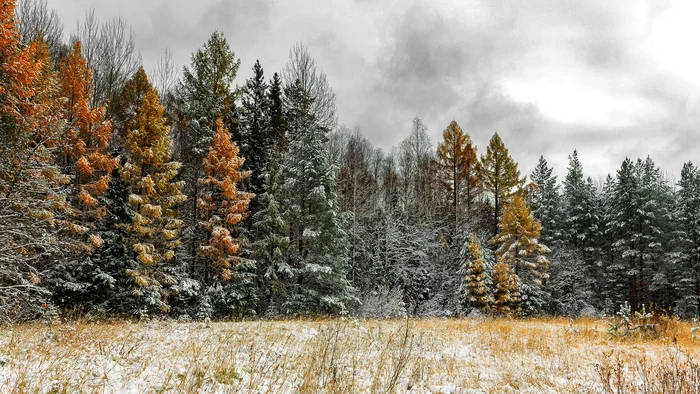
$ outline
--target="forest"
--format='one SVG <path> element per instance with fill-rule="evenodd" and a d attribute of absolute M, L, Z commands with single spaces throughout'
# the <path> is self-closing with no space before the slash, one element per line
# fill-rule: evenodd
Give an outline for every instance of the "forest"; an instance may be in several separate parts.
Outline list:
<path fill-rule="evenodd" d="M 688 160 L 674 181 L 649 158 L 627 158 L 600 184 L 587 175 L 576 151 L 571 152 L 565 178 L 559 179 L 543 156 L 532 174 L 523 174 L 496 129 L 486 147 L 478 147 L 456 121 L 446 125 L 440 141 L 431 141 L 426 124 L 417 116 L 406 139 L 387 153 L 374 146 L 359 130 L 339 124 L 332 85 L 302 42 L 290 48 L 287 66 L 267 75 L 260 62 L 244 59 L 254 76 L 245 81 L 236 79 L 242 63 L 222 32 L 215 31 L 181 70 L 176 68 L 168 51 L 150 72 L 142 67 L 132 28 L 121 17 L 101 22 L 89 11 L 67 41 L 58 14 L 43 0 L 6 0 L 0 7 L 0 324 L 78 315 L 137 318 L 165 317 L 197 320 L 260 317 L 357 315 L 367 317 L 497 315 L 515 316 L 610 316 L 625 308 L 650 310 L 685 318 L 698 316 L 700 305 L 700 169 Z"/>

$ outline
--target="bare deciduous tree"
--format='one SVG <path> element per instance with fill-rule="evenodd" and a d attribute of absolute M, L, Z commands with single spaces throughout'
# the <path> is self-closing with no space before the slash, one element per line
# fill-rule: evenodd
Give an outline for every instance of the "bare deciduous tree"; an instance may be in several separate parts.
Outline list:
<path fill-rule="evenodd" d="M 318 120 L 323 127 L 332 130 L 337 126 L 336 105 L 336 96 L 329 84 L 325 73 L 318 71 L 316 63 L 306 47 L 303 43 L 297 43 L 290 50 L 289 61 L 282 74 L 284 82 L 286 86 L 291 86 L 299 79 L 302 88 L 313 100 L 311 108 L 312 113 Z"/>
<path fill-rule="evenodd" d="M 20 43 L 27 44 L 36 39 L 42 39 L 48 46 L 53 60 L 57 60 L 65 53 L 66 47 L 63 42 L 63 38 L 64 26 L 60 19 L 56 10 L 54 9 L 49 10 L 47 0 L 21 0 L 17 6 L 15 15 L 16 25 L 20 35 Z"/>

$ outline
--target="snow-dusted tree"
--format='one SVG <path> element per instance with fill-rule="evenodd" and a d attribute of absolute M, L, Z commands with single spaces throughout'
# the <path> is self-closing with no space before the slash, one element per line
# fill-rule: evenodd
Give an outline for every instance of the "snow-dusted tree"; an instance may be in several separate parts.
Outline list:
<path fill-rule="evenodd" d="M 480 248 L 476 236 L 472 235 L 471 239 L 467 247 L 467 255 L 465 259 L 466 276 L 464 278 L 464 288 L 463 292 L 464 296 L 463 303 L 464 308 L 475 308 L 484 312 L 489 310 L 493 302 L 491 293 L 487 283 L 486 272 L 486 267 L 482 258 Z"/>
<path fill-rule="evenodd" d="M 343 217 L 340 213 L 332 187 L 333 181 L 324 146 L 328 132 L 316 119 L 311 109 L 312 99 L 299 84 L 287 89 L 288 109 L 288 125 L 292 138 L 283 167 L 285 182 L 283 186 L 283 196 L 284 216 L 290 227 L 290 246 L 288 258 L 292 279 L 284 284 L 289 295 L 282 307 L 283 313 L 345 313 L 353 302 L 352 289 L 346 277 L 348 266 L 348 255 L 347 235 L 343 227 Z"/>
<path fill-rule="evenodd" d="M 281 313 L 281 305 L 285 302 L 286 292 L 284 285 L 285 281 L 290 279 L 291 271 L 286 258 L 289 246 L 288 225 L 283 219 L 279 200 L 281 181 L 280 165 L 281 155 L 275 153 L 271 159 L 269 171 L 266 175 L 264 193 L 256 197 L 260 202 L 261 209 L 252 216 L 252 226 L 254 241 L 251 246 L 252 256 L 256 261 L 258 286 L 259 310 L 267 314 L 275 315 Z"/>
<path fill-rule="evenodd" d="M 520 285 L 518 277 L 513 266 L 500 260 L 493 268 L 493 292 L 494 300 L 493 309 L 497 314 L 512 315 L 519 315 L 521 308 L 521 300 Z"/>
<path fill-rule="evenodd" d="M 497 234 L 503 207 L 507 205 L 515 194 L 521 189 L 525 182 L 525 178 L 520 178 L 520 172 L 518 169 L 518 164 L 513 160 L 498 133 L 495 133 L 491 139 L 487 147 L 486 154 L 481 156 L 482 174 L 482 183 L 485 191 L 489 192 L 494 201 L 494 234 Z"/>
<path fill-rule="evenodd" d="M 700 311 L 700 171 L 690 161 L 683 165 L 679 182 L 674 213 L 674 221 L 677 225 L 673 238 L 676 246 L 672 259 L 675 267 L 674 286 L 678 294 L 675 305 L 676 313 L 682 316 L 697 316 Z"/>
<path fill-rule="evenodd" d="M 564 221 L 564 235 L 568 244 L 580 251 L 586 262 L 586 266 L 581 268 L 588 270 L 587 277 L 592 279 L 598 276 L 594 264 L 599 254 L 597 247 L 600 236 L 598 228 L 599 219 L 596 203 L 596 192 L 591 179 L 584 176 L 582 164 L 579 160 L 577 150 L 569 158 L 569 166 L 567 175 L 564 182 L 564 189 L 563 198 L 566 217 Z"/>
<path fill-rule="evenodd" d="M 228 125 L 232 117 L 231 109 L 237 96 L 233 86 L 240 64 L 221 31 L 216 31 L 203 46 L 192 55 L 191 65 L 183 69 L 183 79 L 177 89 L 180 117 L 178 126 L 179 158 L 183 162 L 182 177 L 186 183 L 184 191 L 189 199 L 182 211 L 186 229 L 183 237 L 188 254 L 187 258 L 194 264 L 199 246 L 206 236 L 199 225 L 200 216 L 198 201 L 202 193 L 198 179 L 203 176 L 203 159 L 208 153 L 214 136 L 216 120 L 220 118 Z"/>
<path fill-rule="evenodd" d="M 163 267 L 175 257 L 175 249 L 180 244 L 179 235 L 182 222 L 178 217 L 177 206 L 187 199 L 181 192 L 183 183 L 174 181 L 181 163 L 170 161 L 172 140 L 168 134 L 169 128 L 165 123 L 157 92 L 152 87 L 146 94 L 137 110 L 130 129 L 127 133 L 124 142 L 128 162 L 122 167 L 121 176 L 130 186 L 129 202 L 135 211 L 132 222 L 127 226 L 128 244 L 134 253 L 139 268 L 127 271 L 136 285 L 134 292 L 137 296 L 144 296 L 144 313 L 168 310 L 167 299 L 171 294 L 170 287 L 176 284 L 176 278 L 166 272 Z"/>
<path fill-rule="evenodd" d="M 216 132 L 208 154 L 203 161 L 204 177 L 199 179 L 203 192 L 199 200 L 201 225 L 209 236 L 199 247 L 199 255 L 203 263 L 203 280 L 206 285 L 218 282 L 222 295 L 217 295 L 213 301 L 216 314 L 231 315 L 245 315 L 255 313 L 255 284 L 252 261 L 240 257 L 239 252 L 244 241 L 236 237 L 242 232 L 238 224 L 248 215 L 248 206 L 254 194 L 238 190 L 241 182 L 250 176 L 250 172 L 241 170 L 245 160 L 238 155 L 239 146 L 231 140 L 231 134 L 223 127 L 223 122 L 220 118 L 215 124 Z"/>
<path fill-rule="evenodd" d="M 44 286 L 75 248 L 69 233 L 82 232 L 82 226 L 74 226 L 65 215 L 68 209 L 63 188 L 69 181 L 56 164 L 56 150 L 59 145 L 62 128 L 57 97 L 60 88 L 46 46 L 35 42 L 25 46 L 19 44 L 19 34 L 14 24 L 15 0 L 0 3 L 0 133 L 3 142 L 0 146 L 0 242 L 3 246 L 0 250 L 0 321 L 7 322 L 39 318 L 52 309 L 49 291 Z"/>
<path fill-rule="evenodd" d="M 553 168 L 549 167 L 547 162 L 542 155 L 537 165 L 530 177 L 532 182 L 536 185 L 536 189 L 529 195 L 531 209 L 534 216 L 541 224 L 541 231 L 540 240 L 546 245 L 554 246 L 560 244 L 563 238 L 562 229 L 563 214 L 561 205 L 561 198 L 557 181 L 557 176 L 553 176 Z"/>
<path fill-rule="evenodd" d="M 523 297 L 523 309 L 526 314 L 541 313 L 545 310 L 548 302 L 548 296 L 544 290 L 544 284 L 548 278 L 548 261 L 545 255 L 550 252 L 549 248 L 539 243 L 540 226 L 539 222 L 535 221 L 521 196 L 514 196 L 504 210 L 498 234 L 490 241 L 498 247 L 495 253 L 498 259 L 509 265 L 513 266 L 520 280 Z"/>
<path fill-rule="evenodd" d="M 232 269 L 243 260 L 237 256 L 240 246 L 240 240 L 236 239 L 235 235 L 238 231 L 237 226 L 247 214 L 247 209 L 253 194 L 238 190 L 238 185 L 252 173 L 241 170 L 245 160 L 238 155 L 239 151 L 238 145 L 231 140 L 231 134 L 223 127 L 223 123 L 220 118 L 216 123 L 216 131 L 213 142 L 208 154 L 203 161 L 205 177 L 198 179 L 205 191 L 199 200 L 201 224 L 209 235 L 208 239 L 200 246 L 199 251 L 205 263 L 205 280 L 213 276 L 218 277 L 226 281 L 232 280 Z"/>

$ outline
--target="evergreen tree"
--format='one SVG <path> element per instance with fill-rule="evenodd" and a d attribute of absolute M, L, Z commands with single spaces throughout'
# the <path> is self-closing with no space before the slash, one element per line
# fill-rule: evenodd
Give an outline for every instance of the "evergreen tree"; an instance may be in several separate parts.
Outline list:
<path fill-rule="evenodd" d="M 540 221 L 541 225 L 541 232 L 540 239 L 546 245 L 555 245 L 560 243 L 563 237 L 561 229 L 562 227 L 563 214 L 560 201 L 559 186 L 557 182 L 557 176 L 552 175 L 553 169 L 549 167 L 547 162 L 542 155 L 537 165 L 531 176 L 531 180 L 536 186 L 536 190 L 530 194 L 530 204 L 534 217 Z"/>
<path fill-rule="evenodd" d="M 482 155 L 481 159 L 482 173 L 482 182 L 484 189 L 490 192 L 494 200 L 494 234 L 498 233 L 499 220 L 504 206 L 507 205 L 516 192 L 520 190 L 525 182 L 525 178 L 520 178 L 520 172 L 517 164 L 509 154 L 508 150 L 497 133 L 491 139 L 487 148 L 486 155 Z"/>
<path fill-rule="evenodd" d="M 673 238 L 676 245 L 676 251 L 671 255 L 676 271 L 673 282 L 678 295 L 675 306 L 676 313 L 682 316 L 697 316 L 700 311 L 700 171 L 691 162 L 687 162 L 683 166 L 678 184 L 679 189 L 676 198 L 676 206 L 674 212 L 674 221 L 677 225 Z"/>
<path fill-rule="evenodd" d="M 270 87 L 268 91 L 269 115 L 269 125 L 275 146 L 277 150 L 286 151 L 288 145 L 286 131 L 286 122 L 284 114 L 284 102 L 282 82 L 277 72 L 275 73 L 272 80 L 270 82 Z"/>
<path fill-rule="evenodd" d="M 200 243 L 208 236 L 199 227 L 200 215 L 198 202 L 202 195 L 202 191 L 197 180 L 203 176 L 203 161 L 213 141 L 217 119 L 221 118 L 228 125 L 233 119 L 232 109 L 238 94 L 232 87 L 241 62 L 230 48 L 222 32 L 216 31 L 210 38 L 192 57 L 190 66 L 184 68 L 182 81 L 178 88 L 178 101 L 180 105 L 181 123 L 178 128 L 180 134 L 178 137 L 180 150 L 179 157 L 183 163 L 182 179 L 186 182 L 185 194 L 188 198 L 183 214 L 186 229 L 185 234 L 186 247 L 193 271 Z"/>
<path fill-rule="evenodd" d="M 354 301 L 351 286 L 346 277 L 348 260 L 347 255 L 347 236 L 343 228 L 343 218 L 339 211 L 331 186 L 333 182 L 331 173 L 324 150 L 324 145 L 327 140 L 327 130 L 320 126 L 310 111 L 312 99 L 296 84 L 293 93 L 287 95 L 292 108 L 288 108 L 290 131 L 294 137 L 290 142 L 289 151 L 283 167 L 283 173 L 286 180 L 283 187 L 285 219 L 290 226 L 290 249 L 288 258 L 292 279 L 285 284 L 289 297 L 282 306 L 284 313 L 345 313 Z"/>
<path fill-rule="evenodd" d="M 540 231 L 540 224 L 534 220 L 523 199 L 519 196 L 515 196 L 504 211 L 498 234 L 491 242 L 499 247 L 495 252 L 498 259 L 514 267 L 520 281 L 524 304 L 526 314 L 541 313 L 545 310 L 548 300 L 548 295 L 543 291 L 545 282 L 548 278 L 548 261 L 544 254 L 551 252 L 548 248 L 538 242 Z"/>
<path fill-rule="evenodd" d="M 182 182 L 173 182 L 181 163 L 170 162 L 172 141 L 168 134 L 169 129 L 165 124 L 162 108 L 156 90 L 152 88 L 144 97 L 124 141 L 128 159 L 121 172 L 122 179 L 130 185 L 129 203 L 135 211 L 132 222 L 127 226 L 128 241 L 139 267 L 127 272 L 136 285 L 134 293 L 144 298 L 144 308 L 140 313 L 148 314 L 158 310 L 166 312 L 169 308 L 167 300 L 172 294 L 170 287 L 177 283 L 176 278 L 165 271 L 164 266 L 175 257 L 175 249 L 179 244 L 179 232 L 183 222 L 178 217 L 177 206 L 187 198 L 181 194 Z"/>
<path fill-rule="evenodd" d="M 477 239 L 473 234 L 467 248 L 468 252 L 468 256 L 465 260 L 466 271 L 466 275 L 464 279 L 465 294 L 464 301 L 464 308 L 469 307 L 476 308 L 484 312 L 488 311 L 493 302 L 486 280 L 486 267 L 483 261 Z"/>
<path fill-rule="evenodd" d="M 258 197 L 262 209 L 252 216 L 253 223 L 252 227 L 255 241 L 251 246 L 253 252 L 252 257 L 256 259 L 260 310 L 272 315 L 281 313 L 281 305 L 285 302 L 286 292 L 283 284 L 291 278 L 291 270 L 285 257 L 289 247 L 288 225 L 283 218 L 279 201 L 281 181 L 280 176 L 279 154 L 273 156 L 270 165 L 270 170 L 267 176 L 264 193 Z"/>
<path fill-rule="evenodd" d="M 242 156 L 246 158 L 246 168 L 252 172 L 253 176 L 249 179 L 251 192 L 261 194 L 264 181 L 263 175 L 267 170 L 274 140 L 270 123 L 270 103 L 268 99 L 268 86 L 265 81 L 262 67 L 257 60 L 253 68 L 254 75 L 246 81 L 242 101 L 242 128 L 241 132 L 242 136 L 241 150 Z M 258 203 L 254 203 L 253 213 L 258 210 L 254 208 Z"/>

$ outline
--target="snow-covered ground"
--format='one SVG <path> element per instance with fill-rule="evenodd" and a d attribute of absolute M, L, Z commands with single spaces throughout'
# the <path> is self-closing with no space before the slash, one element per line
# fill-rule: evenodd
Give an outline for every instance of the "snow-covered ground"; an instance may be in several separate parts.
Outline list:
<path fill-rule="evenodd" d="M 172 322 L 30 325 L 0 329 L 0 392 L 96 392 L 119 393 L 169 392 L 238 393 L 372 393 L 376 392 L 419 393 L 590 393 L 611 392 L 663 392 L 674 385 L 682 393 L 700 392 L 700 348 L 700 340 L 692 339 L 689 324 L 675 323 L 656 339 L 613 340 L 606 334 L 606 321 L 580 320 L 570 326 L 568 320 L 410 320 L 346 320 L 215 323 L 180 323 Z"/>

